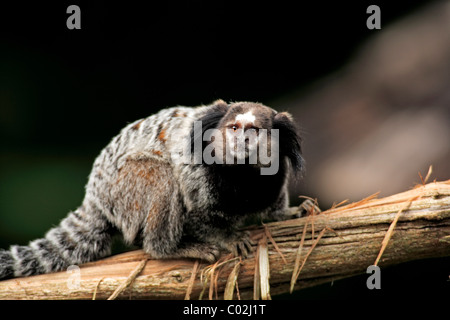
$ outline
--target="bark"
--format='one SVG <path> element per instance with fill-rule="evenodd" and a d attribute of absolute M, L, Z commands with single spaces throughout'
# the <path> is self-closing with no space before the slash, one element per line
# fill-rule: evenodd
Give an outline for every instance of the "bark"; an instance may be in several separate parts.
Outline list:
<path fill-rule="evenodd" d="M 80 266 L 78 279 L 77 270 L 8 280 L 0 282 L 0 299 L 103 299 L 107 299 L 115 292 L 113 298 L 124 299 L 182 299 L 186 297 L 193 299 L 223 298 L 226 287 L 226 298 L 268 298 L 272 295 L 289 292 L 292 281 L 296 290 L 363 273 L 379 258 L 378 266 L 382 267 L 425 258 L 450 256 L 450 180 L 418 186 L 411 190 L 381 199 L 371 197 L 348 205 L 330 209 L 319 214 L 249 228 L 255 243 L 253 254 L 244 260 L 223 256 L 218 264 L 211 266 L 191 260 L 153 260 L 141 250 L 121 254 Z M 290 208 L 294 213 L 298 208 Z"/>

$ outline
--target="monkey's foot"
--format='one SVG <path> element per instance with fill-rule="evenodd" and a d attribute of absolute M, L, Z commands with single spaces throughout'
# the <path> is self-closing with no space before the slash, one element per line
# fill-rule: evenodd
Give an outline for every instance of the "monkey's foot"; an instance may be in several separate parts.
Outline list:
<path fill-rule="evenodd" d="M 246 231 L 240 231 L 235 234 L 232 238 L 225 240 L 223 247 L 230 252 L 236 257 L 241 256 L 241 257 L 246 258 L 252 251 L 252 241 L 250 238 L 250 233 Z"/>
<path fill-rule="evenodd" d="M 210 263 L 212 263 L 218 260 L 220 256 L 220 247 L 213 244 L 205 243 L 190 243 L 185 245 L 177 251 L 175 255 L 171 256 L 174 258 L 192 258 L 204 260 Z"/>

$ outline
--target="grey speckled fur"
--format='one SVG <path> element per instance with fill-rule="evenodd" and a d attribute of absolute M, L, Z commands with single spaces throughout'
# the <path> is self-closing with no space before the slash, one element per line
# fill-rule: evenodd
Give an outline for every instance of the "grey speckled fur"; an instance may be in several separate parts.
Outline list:
<path fill-rule="evenodd" d="M 32 241 L 28 246 L 13 246 L 8 250 L 0 249 L 0 279 L 46 273 L 63 270 L 72 265 L 80 264 L 102 258 L 110 254 L 112 232 L 120 231 L 127 243 L 139 243 L 153 258 L 168 258 L 187 257 L 215 261 L 223 249 L 245 255 L 249 249 L 248 240 L 244 234 L 235 230 L 248 215 L 268 215 L 276 219 L 282 218 L 288 205 L 287 179 L 303 168 L 298 132 L 291 116 L 284 112 L 278 113 L 272 109 L 257 103 L 243 102 L 228 104 L 219 100 L 210 105 L 193 108 L 177 107 L 162 110 L 156 114 L 128 125 L 105 147 L 95 161 L 86 188 L 86 194 L 81 206 L 48 232 L 44 238 Z M 194 121 L 203 121 L 206 127 L 222 130 L 240 118 L 249 120 L 256 128 L 279 129 L 280 133 L 279 145 L 281 166 L 280 171 L 274 176 L 260 176 L 257 170 L 263 165 L 214 165 L 183 163 L 172 160 L 186 147 L 190 147 Z"/>

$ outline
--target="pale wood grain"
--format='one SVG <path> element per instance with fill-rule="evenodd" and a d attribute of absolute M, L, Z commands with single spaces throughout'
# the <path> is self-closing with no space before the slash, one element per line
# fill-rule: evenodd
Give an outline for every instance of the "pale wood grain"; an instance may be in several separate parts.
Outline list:
<path fill-rule="evenodd" d="M 270 276 L 270 295 L 288 292 L 302 234 L 307 222 L 306 232 L 299 262 L 304 264 L 294 288 L 299 289 L 359 274 L 365 273 L 368 266 L 373 264 L 380 251 L 381 244 L 391 223 L 400 209 L 410 202 L 399 216 L 391 238 L 378 264 L 381 267 L 424 258 L 450 256 L 450 243 L 446 240 L 450 234 L 450 180 L 443 182 L 433 182 L 396 195 L 380 199 L 370 199 L 325 211 L 320 214 L 279 222 L 265 224 L 277 245 L 277 249 L 268 238 L 266 242 L 269 254 Z M 63 272 L 8 280 L 0 282 L 0 299 L 91 299 L 96 291 L 96 299 L 107 299 L 121 285 L 143 260 L 148 259 L 143 269 L 126 290 L 119 294 L 118 299 L 183 299 L 191 283 L 190 299 L 197 299 L 206 285 L 206 293 L 211 285 L 204 282 L 207 277 L 205 270 L 206 264 L 200 263 L 194 283 L 190 280 L 195 260 L 153 260 L 141 250 L 137 250 L 80 266 L 81 280 L 79 288 L 69 289 L 67 285 L 70 274 Z M 240 266 L 237 281 L 240 298 L 253 298 L 255 258 L 253 253 Z M 214 272 L 219 274 L 217 281 L 217 293 L 222 297 L 229 276 L 236 265 L 236 259 L 221 265 Z M 268 235 L 263 227 L 251 227 L 250 231 L 255 241 Z M 325 231 L 313 250 L 309 252 L 321 231 L 330 227 Z M 312 235 L 312 224 L 314 228 L 314 239 Z M 216 296 L 206 294 L 202 297 Z M 253 252 L 256 253 L 256 243 Z"/>

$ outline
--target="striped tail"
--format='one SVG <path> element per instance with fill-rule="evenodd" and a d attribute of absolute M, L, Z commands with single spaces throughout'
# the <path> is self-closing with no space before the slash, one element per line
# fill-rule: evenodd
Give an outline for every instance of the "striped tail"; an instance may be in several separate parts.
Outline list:
<path fill-rule="evenodd" d="M 30 242 L 28 246 L 21 246 L 15 245 L 11 246 L 9 250 L 0 249 L 0 279 L 33 275 L 47 273 L 64 270 L 70 266 L 84 263 L 102 258 L 110 254 L 112 226 L 101 215 L 100 211 L 90 210 L 88 214 L 83 205 L 74 212 L 70 212 L 68 216 L 61 221 L 60 225 L 48 231 L 45 238 L 35 240 Z"/>

